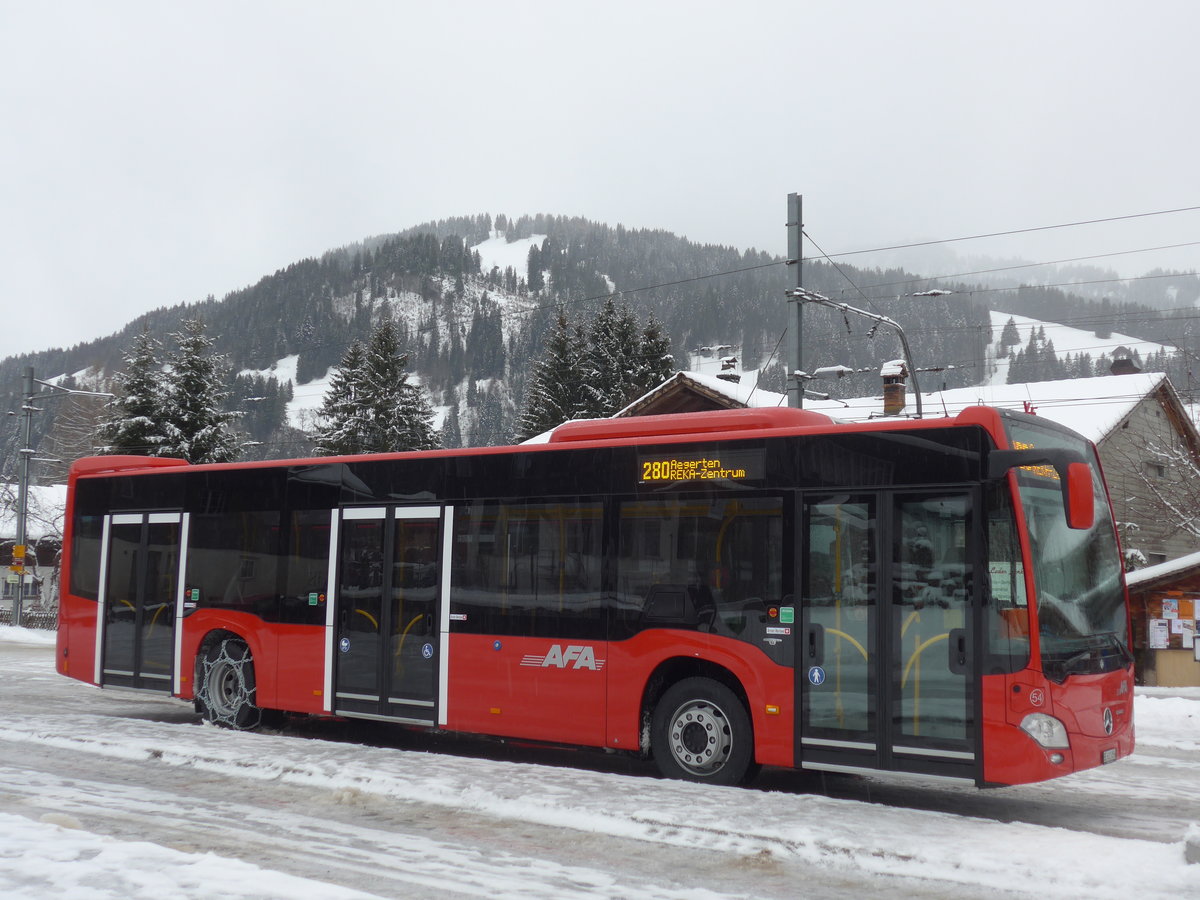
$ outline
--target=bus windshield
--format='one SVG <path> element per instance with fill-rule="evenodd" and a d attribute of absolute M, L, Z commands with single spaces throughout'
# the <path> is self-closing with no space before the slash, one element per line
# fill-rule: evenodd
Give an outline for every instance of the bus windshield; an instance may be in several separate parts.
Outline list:
<path fill-rule="evenodd" d="M 1121 562 L 1113 524 L 1093 447 L 1083 439 L 1066 431 L 1008 418 L 1007 423 L 1013 449 L 1060 448 L 1079 450 L 1091 465 L 1095 492 L 1095 517 L 1091 529 L 1070 529 L 1065 518 L 1060 482 L 1055 472 L 1039 465 L 1017 470 L 1020 499 L 1029 530 L 1043 673 L 1059 684 L 1071 675 L 1096 674 L 1123 668 L 1131 661 Z"/>

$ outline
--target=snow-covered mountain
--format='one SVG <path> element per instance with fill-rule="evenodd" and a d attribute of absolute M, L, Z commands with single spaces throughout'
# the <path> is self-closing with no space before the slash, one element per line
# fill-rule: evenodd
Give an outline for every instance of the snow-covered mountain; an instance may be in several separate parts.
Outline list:
<path fill-rule="evenodd" d="M 334 367 L 352 340 L 364 340 L 382 315 L 402 326 L 411 375 L 428 390 L 440 425 L 453 413 L 467 444 L 499 443 L 510 439 L 532 363 L 538 358 L 556 306 L 563 302 L 573 325 L 585 325 L 612 295 L 642 322 L 654 315 L 670 338 L 678 368 L 761 379 L 764 387 L 782 391 L 787 270 L 781 259 L 751 250 L 696 244 L 663 231 L 633 230 L 559 216 L 494 217 L 486 214 L 443 220 L 352 244 L 288 266 L 227 297 L 156 310 L 110 336 L 86 345 L 0 361 L 0 400 L 16 411 L 22 366 L 33 365 L 40 378 L 76 373 L 78 383 L 103 388 L 123 366 L 122 353 L 143 328 L 166 345 L 184 318 L 201 317 L 235 372 L 277 379 L 243 390 L 239 398 L 295 428 L 307 429 Z M 1032 287 L 996 292 L 904 272 L 805 261 L 804 282 L 809 289 L 874 307 L 905 325 L 918 367 L 937 367 L 939 387 L 954 388 L 1008 379 L 1009 355 L 1026 350 L 1031 319 L 1069 323 L 1045 329 L 1057 359 L 1086 353 L 1097 370 L 1123 345 L 1147 357 L 1154 341 L 1177 338 L 1186 351 L 1200 356 L 1200 332 L 1193 337 L 1189 315 L 1083 301 L 1059 290 Z M 902 355 L 894 334 L 832 310 L 810 307 L 805 312 L 805 368 L 811 371 L 844 368 L 864 373 L 812 387 L 839 397 L 866 394 L 882 362 Z M 302 434 L 271 434 L 266 415 L 247 416 L 248 439 L 266 455 L 289 456 L 306 452 Z M 10 466 L 20 439 L 10 417 L 8 431 L 0 433 L 0 464 Z M 54 427 L 55 404 L 34 422 L 34 443 Z M 996 348 L 1010 314 L 1018 327 L 1018 338 L 999 353 Z M 1092 331 L 1118 335 L 1101 341 Z M 270 403 L 249 400 L 270 394 Z"/>

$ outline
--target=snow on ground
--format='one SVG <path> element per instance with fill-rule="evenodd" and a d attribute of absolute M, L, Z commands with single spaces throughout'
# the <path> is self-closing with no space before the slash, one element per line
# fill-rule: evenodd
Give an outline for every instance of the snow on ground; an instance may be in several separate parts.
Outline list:
<path fill-rule="evenodd" d="M 368 794 L 400 802 L 422 802 L 493 817 L 499 822 L 529 822 L 587 834 L 599 834 L 750 857 L 761 854 L 864 874 L 917 877 L 978 889 L 1043 890 L 1052 895 L 1104 897 L 1194 895 L 1200 891 L 1200 868 L 1186 866 L 1181 845 L 1115 838 L 1032 825 L 975 820 L 943 813 L 882 808 L 853 801 L 763 793 L 677 783 L 655 783 L 644 797 L 645 779 L 576 771 L 569 780 L 541 766 L 473 760 L 467 765 L 456 757 L 324 744 L 268 735 L 233 735 L 213 729 L 120 721 L 105 735 L 89 735 L 82 722 L 14 718 L 0 723 L 0 737 L 59 746 L 78 745 L 99 756 L 149 760 L 200 771 Z M 26 868 L 9 866 L 0 875 L 0 888 L 25 888 Z M 154 872 L 160 860 L 127 848 L 121 853 L 128 864 Z M 7 844 L 8 830 L 28 835 L 25 821 L 0 818 L 0 845 Z M 62 861 L 93 869 L 98 863 L 81 853 Z M 88 879 L 68 864 L 54 879 Z M 167 862 L 188 878 L 189 857 Z M 519 882 L 497 885 L 500 896 L 514 896 Z M 1046 867 L 1045 847 L 1054 846 L 1055 865 Z M 164 740 L 163 729 L 178 733 Z"/>
<path fill-rule="evenodd" d="M 0 891 L 7 900 L 44 900 L 48 897 L 68 897 L 83 900 L 159 900 L 163 898 L 200 897 L 295 900 L 370 897 L 361 892 L 261 868 L 245 862 L 209 854 L 186 853 L 147 842 L 123 841 L 82 831 L 69 817 L 48 816 L 41 823 L 0 812 Z"/>
<path fill-rule="evenodd" d="M 236 733 L 210 727 L 67 711 L 17 712 L 0 717 L 0 740 L 17 744 L 70 749 L 98 757 L 140 762 L 249 781 L 261 786 L 292 785 L 439 808 L 494 820 L 498 827 L 550 826 L 583 842 L 596 835 L 729 855 L 731 860 L 764 860 L 819 868 L 834 877 L 878 879 L 883 891 L 890 877 L 918 878 L 961 889 L 965 897 L 991 891 L 1013 891 L 1037 896 L 1150 897 L 1200 896 L 1200 865 L 1187 865 L 1182 833 L 1175 843 L 1117 837 L 1077 830 L 810 795 L 721 788 L 584 770 L 335 743 L 286 735 Z M 0 813 L 0 896 L 25 898 L 63 896 L 112 900 L 129 897 L 191 896 L 320 897 L 363 896 L 273 871 L 246 877 L 245 863 L 81 833 L 68 815 L 44 816 L 42 823 Z M 1142 746 L 1200 750 L 1200 692 L 1139 691 L 1135 705 Z M 1073 793 L 1123 792 L 1139 760 L 1071 776 Z M 490 897 L 519 897 L 525 875 L 515 870 L 491 883 Z M 1176 756 L 1181 790 L 1194 783 L 1196 762 Z M 620 885 L 580 892 L 592 896 L 622 896 Z M 96 693 L 91 703 L 103 705 L 118 695 Z M 0 640 L 27 639 L 7 629 Z"/>
<path fill-rule="evenodd" d="M 0 625 L 0 643 L 6 642 L 36 645 L 54 646 L 56 642 L 56 633 L 51 631 L 12 627 L 8 625 Z"/>
<path fill-rule="evenodd" d="M 1195 752 L 1200 750 L 1200 688 L 1139 688 L 1136 699 L 1135 716 L 1138 744 L 1148 747 L 1163 747 Z"/>
<path fill-rule="evenodd" d="M 493 231 L 489 239 L 469 249 L 480 253 L 481 263 L 481 272 L 486 276 L 495 266 L 502 274 L 508 266 L 513 268 L 520 279 L 526 278 L 530 248 L 534 246 L 541 247 L 547 236 L 542 234 L 509 242 L 501 232 Z"/>

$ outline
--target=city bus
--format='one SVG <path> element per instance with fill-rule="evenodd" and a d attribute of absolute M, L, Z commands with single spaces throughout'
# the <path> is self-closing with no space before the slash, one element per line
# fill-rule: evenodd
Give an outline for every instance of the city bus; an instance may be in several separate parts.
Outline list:
<path fill-rule="evenodd" d="M 424 729 L 607 749 L 650 757 L 665 776 L 718 784 L 743 784 L 763 765 L 842 773 L 903 773 L 999 786 L 1040 781 L 1122 759 L 1133 751 L 1133 672 L 1127 599 L 1113 518 L 1095 448 L 1079 435 L 1039 417 L 979 406 L 951 418 L 840 423 L 813 410 L 749 409 L 568 422 L 541 444 L 214 465 L 161 458 L 110 456 L 81 459 L 70 472 L 57 651 L 58 672 L 102 687 L 154 692 L 191 701 L 204 721 L 248 730 L 292 716 L 367 719 Z"/>

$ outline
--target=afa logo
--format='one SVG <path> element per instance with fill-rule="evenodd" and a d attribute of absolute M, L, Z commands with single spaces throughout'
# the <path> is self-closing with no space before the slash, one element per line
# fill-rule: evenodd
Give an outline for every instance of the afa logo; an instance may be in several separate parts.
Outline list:
<path fill-rule="evenodd" d="M 593 646 L 587 645 L 567 645 L 565 648 L 555 643 L 545 655 L 526 654 L 519 665 L 529 667 L 554 667 L 558 668 L 587 669 L 594 671 L 603 670 L 605 659 L 596 659 Z"/>

